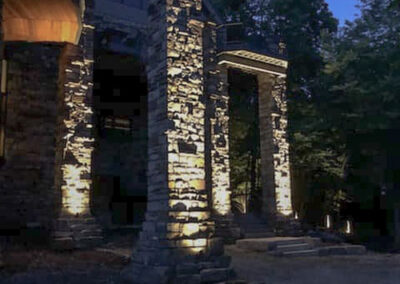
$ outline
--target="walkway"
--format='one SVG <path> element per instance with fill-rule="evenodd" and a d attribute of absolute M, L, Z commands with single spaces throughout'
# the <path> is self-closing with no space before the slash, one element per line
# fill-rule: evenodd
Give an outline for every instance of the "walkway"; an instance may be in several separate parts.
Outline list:
<path fill-rule="evenodd" d="M 229 246 L 225 248 L 227 253 L 232 256 L 233 264 L 234 268 L 240 279 L 246 279 L 248 283 L 261 284 L 350 284 L 396 284 L 400 283 L 400 254 L 395 255 L 387 254 L 379 254 L 369 253 L 365 255 L 357 256 L 335 256 L 323 257 L 315 256 L 290 258 L 274 257 L 262 252 L 246 252 L 234 246 Z"/>

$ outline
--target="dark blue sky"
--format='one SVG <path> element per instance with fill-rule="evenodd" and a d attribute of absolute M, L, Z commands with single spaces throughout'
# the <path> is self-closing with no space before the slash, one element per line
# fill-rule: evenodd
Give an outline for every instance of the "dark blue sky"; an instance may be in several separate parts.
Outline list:
<path fill-rule="evenodd" d="M 335 17 L 339 19 L 340 23 L 340 25 L 344 25 L 345 20 L 353 20 L 354 18 L 354 14 L 358 13 L 360 11 L 354 6 L 360 2 L 357 0 L 326 0 L 329 5 L 330 9 L 333 13 Z"/>

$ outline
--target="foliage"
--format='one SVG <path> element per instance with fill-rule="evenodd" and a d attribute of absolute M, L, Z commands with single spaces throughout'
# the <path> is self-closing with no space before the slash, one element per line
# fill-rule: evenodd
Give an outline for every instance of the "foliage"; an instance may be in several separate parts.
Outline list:
<path fill-rule="evenodd" d="M 334 203 L 331 199 L 335 193 L 343 188 L 344 164 L 346 160 L 345 147 L 342 138 L 335 125 L 330 125 L 324 115 L 322 107 L 323 103 L 321 99 L 327 90 L 324 82 L 328 80 L 323 76 L 322 71 L 324 67 L 324 58 L 321 52 L 325 40 L 332 38 L 337 30 L 337 21 L 329 10 L 327 4 L 322 0 L 305 1 L 293 0 L 271 0 L 266 3 L 265 1 L 251 1 L 256 5 L 248 5 L 247 11 L 253 11 L 254 28 L 258 33 L 267 38 L 273 35 L 280 38 L 286 43 L 289 63 L 288 80 L 289 134 L 291 146 L 291 160 L 293 172 L 300 172 L 307 177 L 308 183 L 304 184 L 305 188 L 299 188 L 295 174 L 293 181 L 294 191 L 304 193 L 294 201 L 296 209 L 303 208 L 307 209 L 304 203 L 321 203 L 319 198 L 328 199 L 325 203 Z M 330 210 L 328 205 L 322 211 Z M 258 16 L 263 13 L 267 15 L 263 17 Z M 314 202 L 316 198 L 318 202 Z"/>
<path fill-rule="evenodd" d="M 260 173 L 259 175 L 260 159 L 258 115 L 257 84 L 254 76 L 240 73 L 233 70 L 228 73 L 232 82 L 230 86 L 230 152 L 231 174 L 231 183 L 233 204 L 240 213 L 248 212 L 250 204 L 251 210 L 258 209 L 256 203 L 259 202 L 261 190 L 260 185 Z"/>
<path fill-rule="evenodd" d="M 357 133 L 371 133 L 380 130 L 398 129 L 400 117 L 400 97 L 398 93 L 400 89 L 400 9 L 396 0 L 361 0 L 361 16 L 353 22 L 346 22 L 345 26 L 338 30 L 338 22 L 333 16 L 324 0 L 251 0 L 247 1 L 223 0 L 216 0 L 223 7 L 230 7 L 224 10 L 226 19 L 231 21 L 239 18 L 245 24 L 248 34 L 261 36 L 266 40 L 277 37 L 286 42 L 289 62 L 288 79 L 289 135 L 291 146 L 291 159 L 295 200 L 295 209 L 307 210 L 317 204 L 324 204 L 317 212 L 338 212 L 340 205 L 349 201 L 349 189 L 353 184 L 345 177 L 349 172 L 349 160 L 358 150 L 350 142 Z M 377 169 L 363 169 L 361 179 L 365 181 L 373 180 Z M 235 132 L 240 133 L 248 126 L 237 124 Z M 361 169 L 365 165 L 355 165 Z"/>
<path fill-rule="evenodd" d="M 353 23 L 348 23 L 340 36 L 334 42 L 331 47 L 334 51 L 330 53 L 325 72 L 330 78 L 329 84 L 330 88 L 329 104 L 326 109 L 334 119 L 338 121 L 341 127 L 349 131 L 369 131 L 379 129 L 391 129 L 397 127 L 400 116 L 400 102 L 398 92 L 400 85 L 400 50 L 399 46 L 400 38 L 400 12 L 395 9 L 388 9 L 390 1 L 362 0 L 362 16 Z"/>
<path fill-rule="evenodd" d="M 400 122 L 400 98 L 399 94 L 400 84 L 400 9 L 393 9 L 392 1 L 386 0 L 361 0 L 361 17 L 352 22 L 348 22 L 337 37 L 327 43 L 325 51 L 325 65 L 324 74 L 326 80 L 325 84 L 328 89 L 324 98 L 323 112 L 328 123 L 337 127 L 345 138 L 347 151 L 353 161 L 348 165 L 353 169 L 349 172 L 353 177 L 347 180 L 347 185 L 352 191 L 360 202 L 370 202 L 374 198 L 379 198 L 376 193 L 381 184 L 395 184 L 395 165 L 377 161 L 390 158 L 390 156 L 397 155 L 393 149 L 397 149 L 395 137 L 385 138 L 393 129 L 397 129 Z M 376 146 L 368 145 L 366 139 L 357 143 L 349 143 L 362 134 L 371 137 L 376 137 L 373 142 Z M 372 161 L 360 163 L 361 157 L 367 157 Z M 361 156 L 357 153 L 366 153 Z"/>

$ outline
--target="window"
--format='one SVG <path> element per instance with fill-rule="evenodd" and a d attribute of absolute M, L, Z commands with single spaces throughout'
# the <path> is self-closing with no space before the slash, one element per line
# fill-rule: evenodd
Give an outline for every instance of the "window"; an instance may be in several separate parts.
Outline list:
<path fill-rule="evenodd" d="M 7 92 L 6 94 L 7 88 L 6 84 L 7 82 L 7 62 L 4 58 L 1 63 L 1 82 L 0 103 L 0 165 L 3 164 L 5 157 L 5 132 L 6 116 L 7 96 Z"/>
<path fill-rule="evenodd" d="M 115 117 L 107 116 L 109 117 L 105 117 L 104 124 L 104 128 L 121 130 L 130 132 L 132 129 L 131 122 L 129 119 L 120 117 Z"/>

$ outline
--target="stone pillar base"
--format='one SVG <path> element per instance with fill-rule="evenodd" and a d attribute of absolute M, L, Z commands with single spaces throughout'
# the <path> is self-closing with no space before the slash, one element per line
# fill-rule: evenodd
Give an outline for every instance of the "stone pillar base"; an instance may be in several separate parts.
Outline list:
<path fill-rule="evenodd" d="M 89 248 L 95 246 L 99 245 L 103 240 L 102 228 L 96 222 L 95 218 L 89 216 L 87 217 L 61 217 L 56 220 L 54 228 L 55 228 L 52 238 L 52 242 L 51 245 L 53 249 L 58 250 L 68 250 Z"/>
<path fill-rule="evenodd" d="M 238 224 L 236 224 L 232 215 L 228 216 L 215 216 L 212 218 L 215 223 L 215 236 L 222 239 L 223 240 L 225 244 L 234 244 L 241 236 L 241 230 Z"/>
<path fill-rule="evenodd" d="M 224 245 L 222 239 L 215 238 L 211 240 L 211 247 L 205 254 L 195 255 L 189 255 L 185 252 L 181 251 L 177 248 L 161 248 L 157 249 L 140 246 L 138 250 L 132 254 L 132 261 L 121 273 L 120 277 L 121 283 L 132 284 L 132 283 L 149 284 L 179 283 L 184 284 L 217 283 L 226 281 L 233 278 L 233 271 L 230 265 L 231 257 L 224 255 Z"/>
<path fill-rule="evenodd" d="M 276 234 L 279 236 L 303 236 L 304 234 L 304 230 L 303 232 L 302 227 L 300 221 L 295 219 L 291 216 L 280 216 L 277 218 L 276 225 Z"/>

